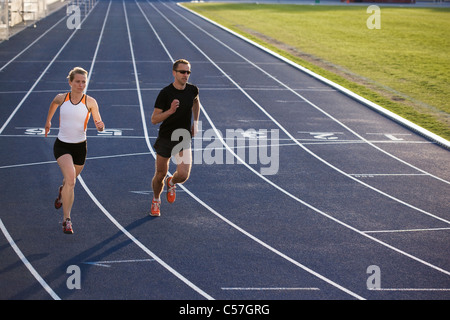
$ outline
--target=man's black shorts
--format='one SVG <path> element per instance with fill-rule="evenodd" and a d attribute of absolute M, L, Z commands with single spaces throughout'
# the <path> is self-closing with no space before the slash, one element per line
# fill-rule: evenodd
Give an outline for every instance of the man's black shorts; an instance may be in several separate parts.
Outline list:
<path fill-rule="evenodd" d="M 65 154 L 70 154 L 72 157 L 75 165 L 84 165 L 87 154 L 87 143 L 86 141 L 78 143 L 66 143 L 61 141 L 57 138 L 54 144 L 53 150 L 55 159 L 57 159 Z"/>
<path fill-rule="evenodd" d="M 169 158 L 172 156 L 177 154 L 184 149 L 189 149 L 190 147 L 190 142 L 185 143 L 184 139 L 182 142 L 169 140 L 169 139 L 158 137 L 155 142 L 153 146 L 157 154 L 165 158 Z"/>

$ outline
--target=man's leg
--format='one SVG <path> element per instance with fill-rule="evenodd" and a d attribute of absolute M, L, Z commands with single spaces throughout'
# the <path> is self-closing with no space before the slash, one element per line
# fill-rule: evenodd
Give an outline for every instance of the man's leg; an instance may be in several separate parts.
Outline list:
<path fill-rule="evenodd" d="M 162 192 L 164 185 L 164 179 L 166 176 L 168 171 L 170 158 L 166 158 L 161 156 L 157 154 L 155 166 L 155 173 L 152 182 L 153 196 L 150 215 L 153 216 L 160 216 L 160 207 L 161 203 L 160 196 Z"/>
<path fill-rule="evenodd" d="M 177 163 L 177 168 L 175 172 L 172 177 L 167 178 L 167 201 L 172 204 L 176 198 L 176 183 L 183 183 L 189 178 L 191 167 L 192 158 L 191 149 L 183 150 L 185 151 L 181 151 L 175 156 Z"/>
<path fill-rule="evenodd" d="M 167 174 L 169 166 L 169 162 L 170 158 L 166 158 L 161 156 L 157 154 L 155 166 L 155 172 L 154 176 L 152 180 L 152 186 L 154 197 L 154 199 L 160 199 L 160 196 L 162 192 L 164 185 L 164 180 Z"/>
<path fill-rule="evenodd" d="M 176 154 L 177 167 L 176 171 L 173 175 L 171 183 L 174 185 L 178 183 L 184 183 L 189 178 L 192 164 L 192 153 L 191 149 L 186 149 L 188 150 L 182 150 L 177 156 Z"/>

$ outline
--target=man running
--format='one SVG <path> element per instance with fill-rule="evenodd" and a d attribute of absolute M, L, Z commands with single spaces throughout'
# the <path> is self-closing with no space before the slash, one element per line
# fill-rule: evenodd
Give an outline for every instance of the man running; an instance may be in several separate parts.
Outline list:
<path fill-rule="evenodd" d="M 153 196 L 150 215 L 155 216 L 160 216 L 160 208 L 161 202 L 160 198 L 165 182 L 167 186 L 167 202 L 174 203 L 176 196 L 175 189 L 177 183 L 183 183 L 189 178 L 191 167 L 192 158 L 191 147 L 191 138 L 198 132 L 198 122 L 200 111 L 199 89 L 195 85 L 188 83 L 189 77 L 191 73 L 191 66 L 188 60 L 181 59 L 174 62 L 172 70 L 174 81 L 169 85 L 161 90 L 155 102 L 154 111 L 151 118 L 151 123 L 156 124 L 161 123 L 159 130 L 158 136 L 154 145 L 157 154 L 155 168 L 155 174 L 152 180 Z M 171 156 L 175 156 L 177 163 L 177 167 L 175 173 L 164 182 L 169 168 L 169 163 Z M 192 124 L 192 114 L 194 119 Z"/>

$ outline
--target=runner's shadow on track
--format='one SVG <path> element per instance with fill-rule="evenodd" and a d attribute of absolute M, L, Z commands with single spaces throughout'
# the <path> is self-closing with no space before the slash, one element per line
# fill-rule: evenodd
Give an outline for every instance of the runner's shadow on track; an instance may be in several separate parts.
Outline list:
<path fill-rule="evenodd" d="M 17 260 L 17 261 L 9 265 L 2 269 L 0 269 L 0 273 L 6 273 L 12 271 L 13 271 L 18 268 L 23 267 L 23 262 L 19 260 Z M 28 256 L 27 255 L 27 259 L 32 265 L 33 263 L 34 262 L 40 260 L 48 256 L 50 254 L 46 253 L 43 253 L 39 254 L 32 254 Z M 0 248 L 0 252 L 2 251 Z"/>
<path fill-rule="evenodd" d="M 82 275 L 86 273 L 94 266 L 84 263 L 90 261 L 100 261 L 105 260 L 111 255 L 134 243 L 121 231 L 119 230 L 109 237 L 89 248 L 79 253 L 67 260 L 61 262 L 54 266 L 53 270 L 47 275 L 43 274 L 41 275 L 47 283 L 61 299 L 66 299 L 75 294 L 77 290 L 72 290 L 67 287 L 66 281 L 71 274 L 66 272 L 68 267 L 74 265 L 80 267 Z M 11 300 L 24 300 L 39 295 L 39 291 L 43 290 L 42 286 L 37 283 L 33 283 L 30 287 L 9 298 Z M 149 221 L 149 218 L 155 218 L 148 215 L 131 223 L 124 228 L 129 232 Z M 30 263 L 39 259 L 43 259 L 50 254 L 34 254 L 27 257 Z M 75 233 L 74 235 L 63 235 L 70 238 L 72 241 L 66 243 L 74 246 L 78 246 L 82 240 L 77 242 Z M 60 246 L 61 250 L 70 252 L 66 246 Z M 83 279 L 88 277 L 81 276 L 81 287 L 83 287 Z M 18 267 L 15 263 L 14 265 L 7 268 Z M 125 239 L 120 240 L 121 236 Z M 110 246 L 114 241 L 116 243 Z M 84 296 L 83 299 L 89 298 Z"/>

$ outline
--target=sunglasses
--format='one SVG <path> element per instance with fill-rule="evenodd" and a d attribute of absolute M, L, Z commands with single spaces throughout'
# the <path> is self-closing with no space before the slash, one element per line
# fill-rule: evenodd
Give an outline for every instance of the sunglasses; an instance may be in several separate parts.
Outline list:
<path fill-rule="evenodd" d="M 191 71 L 181 70 L 176 70 L 174 71 L 178 72 L 182 74 L 186 74 L 186 72 L 189 76 L 191 73 Z"/>

